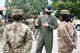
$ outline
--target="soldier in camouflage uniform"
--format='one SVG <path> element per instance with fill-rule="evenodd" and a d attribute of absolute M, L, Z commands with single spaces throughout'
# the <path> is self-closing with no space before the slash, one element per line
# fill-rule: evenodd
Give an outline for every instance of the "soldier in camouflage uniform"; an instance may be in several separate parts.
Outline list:
<path fill-rule="evenodd" d="M 26 21 L 28 25 L 33 32 L 34 33 L 35 32 L 35 28 L 34 23 L 35 22 L 34 15 L 33 16 L 32 14 L 30 19 L 26 19 Z"/>
<path fill-rule="evenodd" d="M 0 42 L 2 37 L 2 36 L 5 25 L 5 21 L 2 19 L 2 15 L 0 15 Z"/>
<path fill-rule="evenodd" d="M 15 9 L 12 14 L 14 21 L 12 24 L 7 25 L 5 29 L 4 30 L 2 39 L 3 47 L 3 52 L 6 53 L 30 53 L 30 52 L 32 45 L 32 35 L 31 37 L 32 33 L 29 27 L 21 22 L 22 17 L 22 13 L 18 10 L 20 9 Z"/>
<path fill-rule="evenodd" d="M 69 22 L 71 21 L 70 18 L 70 14 L 69 10 L 61 10 L 60 13 L 61 18 L 60 16 L 62 23 L 59 24 L 58 31 L 58 53 L 72 53 L 73 49 L 76 48 L 77 42 L 77 37 L 75 27 Z"/>
<path fill-rule="evenodd" d="M 30 19 L 26 19 L 25 23 L 26 21 L 26 23 L 30 28 L 35 38 L 36 38 L 35 33 L 36 29 L 35 28 L 34 22 L 35 23 L 34 15 L 31 15 Z"/>

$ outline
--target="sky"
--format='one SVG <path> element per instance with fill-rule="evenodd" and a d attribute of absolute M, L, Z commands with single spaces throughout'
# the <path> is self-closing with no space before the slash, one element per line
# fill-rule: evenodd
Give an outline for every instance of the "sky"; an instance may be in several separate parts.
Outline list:
<path fill-rule="evenodd" d="M 4 6 L 5 2 L 4 4 L 5 0 L 0 0 L 0 7 L 4 7 Z"/>

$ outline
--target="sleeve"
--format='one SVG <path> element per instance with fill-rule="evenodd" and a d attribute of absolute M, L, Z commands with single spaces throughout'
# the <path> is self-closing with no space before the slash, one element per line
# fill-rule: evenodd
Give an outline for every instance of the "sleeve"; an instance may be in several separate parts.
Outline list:
<path fill-rule="evenodd" d="M 1 24 L 2 22 L 0 29 L 1 32 L 3 32 L 5 27 L 5 24 L 3 20 L 2 20 Z"/>
<path fill-rule="evenodd" d="M 27 31 L 26 41 L 31 40 L 32 40 L 32 30 L 31 32 L 30 28 L 28 28 Z"/>
<path fill-rule="evenodd" d="M 39 29 L 39 28 L 41 24 L 40 18 L 39 18 L 34 22 L 37 22 L 38 26 L 35 26 L 35 28 Z"/>
<path fill-rule="evenodd" d="M 60 27 L 59 29 L 58 27 L 58 32 L 59 34 L 57 35 L 61 35 L 60 36 L 65 42 L 71 46 L 73 42 L 69 34 L 68 33 L 66 28 L 64 27 Z"/>
<path fill-rule="evenodd" d="M 3 32 L 2 40 L 3 48 L 7 46 L 5 45 L 8 45 L 8 40 L 9 42 L 8 38 L 7 31 L 6 28 Z"/>
<path fill-rule="evenodd" d="M 72 23 L 70 29 L 71 30 L 70 33 L 72 37 L 74 43 L 77 45 L 77 32 L 75 27 Z"/>
<path fill-rule="evenodd" d="M 26 42 L 27 43 L 30 39 L 32 42 L 32 32 L 28 26 L 25 36 L 26 40 L 25 38 Z"/>
<path fill-rule="evenodd" d="M 32 45 L 32 33 L 30 29 L 27 30 L 26 39 L 26 44 L 24 48 L 25 48 L 25 51 L 30 52 Z"/>
<path fill-rule="evenodd" d="M 56 18 L 54 17 L 51 24 L 49 24 L 48 28 L 52 30 L 57 28 L 58 26 L 58 24 Z"/>
<path fill-rule="evenodd" d="M 73 40 L 76 45 L 77 45 L 77 32 L 75 28 L 74 29 Z"/>

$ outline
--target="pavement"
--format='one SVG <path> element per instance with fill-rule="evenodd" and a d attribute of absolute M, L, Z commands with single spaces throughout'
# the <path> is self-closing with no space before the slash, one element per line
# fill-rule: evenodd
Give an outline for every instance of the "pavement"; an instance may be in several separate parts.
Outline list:
<path fill-rule="evenodd" d="M 53 33 L 53 46 L 52 53 L 58 53 L 58 48 L 57 45 L 58 47 L 57 42 L 57 30 L 54 30 Z M 80 53 L 80 31 L 77 31 L 77 37 L 78 35 L 77 44 L 77 48 L 73 50 L 73 53 Z M 35 53 L 37 42 L 38 41 L 33 38 L 33 42 L 32 46 L 31 53 Z M 2 49 L 2 45 L 0 41 L 0 53 L 4 53 L 2 52 L 3 50 Z M 47 53 L 45 51 L 45 47 L 43 47 L 42 53 Z"/>

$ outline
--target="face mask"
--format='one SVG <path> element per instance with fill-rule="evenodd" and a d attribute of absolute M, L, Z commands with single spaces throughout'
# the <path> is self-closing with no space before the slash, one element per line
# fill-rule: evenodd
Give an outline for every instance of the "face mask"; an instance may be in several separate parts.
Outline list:
<path fill-rule="evenodd" d="M 52 13 L 50 12 L 46 12 L 47 15 L 50 15 Z"/>
<path fill-rule="evenodd" d="M 63 20 L 67 22 L 71 21 L 71 19 L 70 15 L 66 14 L 60 14 L 61 21 L 62 20 Z"/>

